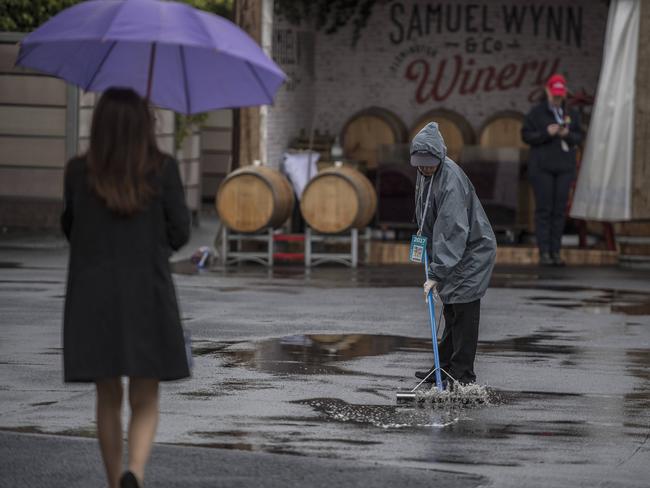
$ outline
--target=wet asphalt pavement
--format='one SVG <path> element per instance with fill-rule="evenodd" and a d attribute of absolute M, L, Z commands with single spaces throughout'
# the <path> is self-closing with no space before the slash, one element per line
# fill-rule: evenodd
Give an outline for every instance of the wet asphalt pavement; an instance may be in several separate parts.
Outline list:
<path fill-rule="evenodd" d="M 613 268 L 498 268 L 483 303 L 477 369 L 478 381 L 489 386 L 490 404 L 469 408 L 396 405 L 395 391 L 415 386 L 414 370 L 430 367 L 432 354 L 428 319 L 419 288 L 421 269 L 412 266 L 358 269 L 323 267 L 306 274 L 303 268 L 279 267 L 271 272 L 257 266 L 197 273 L 185 260 L 174 266 L 184 325 L 192 332 L 195 365 L 192 379 L 163 385 L 161 422 L 150 470 L 149 486 L 245 486 L 507 486 L 650 486 L 650 271 Z M 60 331 L 67 251 L 62 245 L 31 249 L 5 247 L 0 252 L 0 486 L 101 486 L 102 473 L 94 436 L 93 387 L 62 384 Z"/>

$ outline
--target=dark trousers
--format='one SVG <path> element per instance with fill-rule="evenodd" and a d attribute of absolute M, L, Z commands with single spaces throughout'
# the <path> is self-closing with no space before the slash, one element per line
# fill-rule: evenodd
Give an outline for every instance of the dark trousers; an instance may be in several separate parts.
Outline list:
<path fill-rule="evenodd" d="M 444 304 L 445 327 L 443 335 L 439 345 L 439 353 L 441 368 L 448 372 L 455 379 L 463 383 L 473 382 L 477 379 L 474 370 L 474 363 L 477 347 L 480 316 L 480 299 L 469 303 L 449 304 Z"/>
<path fill-rule="evenodd" d="M 574 179 L 574 172 L 551 172 L 536 167 L 530 174 L 530 180 L 534 190 L 536 207 L 535 212 L 535 221 L 537 244 L 541 253 L 559 253 L 561 246 L 561 241 L 565 223 L 565 212 L 571 184 Z"/>

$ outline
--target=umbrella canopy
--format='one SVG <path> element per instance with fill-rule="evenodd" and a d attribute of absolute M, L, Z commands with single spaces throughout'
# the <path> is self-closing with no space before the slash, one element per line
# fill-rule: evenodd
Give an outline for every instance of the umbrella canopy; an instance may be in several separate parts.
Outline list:
<path fill-rule="evenodd" d="M 103 91 L 112 86 L 130 87 L 159 106 L 187 114 L 192 114 L 220 108 L 240 107 L 272 103 L 274 95 L 285 79 L 285 75 L 252 38 L 237 26 L 224 18 L 176 2 L 153 0 L 93 0 L 81 3 L 63 11 L 23 39 L 16 64 L 59 77 L 88 91 Z"/>

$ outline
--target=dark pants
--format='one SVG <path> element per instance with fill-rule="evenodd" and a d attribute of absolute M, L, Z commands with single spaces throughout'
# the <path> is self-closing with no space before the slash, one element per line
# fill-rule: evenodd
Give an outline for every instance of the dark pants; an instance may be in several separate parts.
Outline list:
<path fill-rule="evenodd" d="M 444 304 L 445 327 L 443 335 L 439 345 L 439 353 L 441 368 L 448 372 L 455 379 L 463 383 L 474 382 L 476 378 L 474 371 L 474 362 L 477 348 L 480 313 L 480 299 L 472 302 L 459 304 Z"/>
<path fill-rule="evenodd" d="M 530 175 L 530 180 L 534 190 L 536 206 L 535 213 L 535 221 L 537 244 L 541 253 L 559 253 L 561 246 L 561 241 L 565 223 L 565 212 L 571 184 L 574 179 L 574 172 L 551 172 L 538 168 L 534 168 Z"/>

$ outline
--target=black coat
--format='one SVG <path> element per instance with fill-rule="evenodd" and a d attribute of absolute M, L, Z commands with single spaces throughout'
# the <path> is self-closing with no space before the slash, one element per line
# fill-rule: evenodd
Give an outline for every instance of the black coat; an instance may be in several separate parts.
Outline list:
<path fill-rule="evenodd" d="M 578 111 L 565 109 L 564 113 L 570 117 L 570 122 L 568 123 L 569 133 L 564 139 L 569 147 L 569 152 L 562 150 L 562 140 L 559 135 L 553 136 L 548 135 L 547 127 L 557 122 L 546 99 L 533 108 L 526 116 L 521 132 L 523 141 L 531 146 L 529 161 L 530 167 L 556 173 L 570 172 L 575 173 L 576 169 L 576 150 L 583 138 L 583 132 L 580 125 Z"/>
<path fill-rule="evenodd" d="M 65 206 L 62 218 L 62 228 L 70 243 L 70 253 L 63 330 L 65 381 L 93 381 L 98 379 L 131 376 L 172 380 L 190 376 L 176 296 L 168 262 L 172 250 L 178 249 L 189 240 L 190 219 L 185 200 L 177 163 L 171 158 L 166 159 L 154 181 L 157 194 L 144 210 L 131 217 L 122 217 L 109 210 L 88 186 L 87 166 L 84 159 L 76 158 L 67 163 L 65 179 Z"/>

